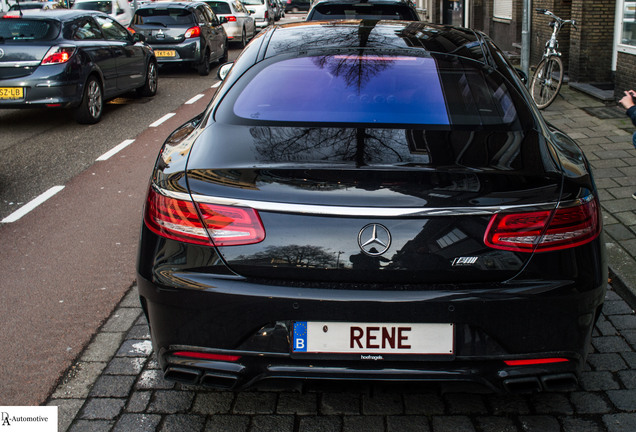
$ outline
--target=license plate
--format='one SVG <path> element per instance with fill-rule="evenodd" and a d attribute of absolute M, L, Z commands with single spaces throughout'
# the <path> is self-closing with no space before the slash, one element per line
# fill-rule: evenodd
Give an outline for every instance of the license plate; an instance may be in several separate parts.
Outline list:
<path fill-rule="evenodd" d="M 176 51 L 174 50 L 155 50 L 155 56 L 158 57 L 175 57 L 176 55 Z"/>
<path fill-rule="evenodd" d="M 358 323 L 336 322 L 295 322 L 293 330 L 293 353 L 376 354 L 420 354 L 452 355 L 454 348 L 454 325 L 447 323 Z"/>
<path fill-rule="evenodd" d="M 24 98 L 24 89 L 21 87 L 0 87 L 0 99 L 6 99 L 4 100 L 13 99 L 20 99 Z"/>

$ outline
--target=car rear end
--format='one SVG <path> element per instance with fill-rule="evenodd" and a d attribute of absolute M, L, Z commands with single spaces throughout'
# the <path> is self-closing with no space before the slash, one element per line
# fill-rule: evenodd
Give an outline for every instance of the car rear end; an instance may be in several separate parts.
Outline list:
<path fill-rule="evenodd" d="M 266 61 L 248 71 L 228 92 L 217 110 L 172 134 L 160 155 L 146 203 L 138 266 L 139 289 L 159 361 L 168 379 L 236 390 L 265 379 L 354 379 L 474 383 L 496 391 L 530 391 L 572 388 L 584 361 L 592 329 L 603 300 L 607 273 L 598 198 L 583 158 L 563 161 L 522 94 L 504 76 L 453 56 L 424 57 L 374 52 L 367 54 L 327 54 Z M 360 70 L 370 71 L 361 82 L 354 78 Z M 568 163 L 567 176 L 560 167 Z"/>
<path fill-rule="evenodd" d="M 227 36 L 228 41 L 241 40 L 243 28 L 242 25 L 237 18 L 236 13 L 232 8 L 230 3 L 225 1 L 206 1 L 217 17 L 225 17 L 228 21 L 222 24 Z"/>
<path fill-rule="evenodd" d="M 65 41 L 60 37 L 63 24 L 50 13 L 27 11 L 22 14 L 6 14 L 0 18 L 0 36 L 3 41 L 1 45 L 3 55 L 0 59 L 0 108 L 15 108 L 37 106 L 47 106 L 54 107 L 78 104 L 82 98 L 80 88 L 83 69 L 77 47 L 70 41 Z"/>
<path fill-rule="evenodd" d="M 134 15 L 129 28 L 132 32 L 142 34 L 145 38 L 145 42 L 154 49 L 158 63 L 199 63 L 202 59 L 201 29 L 196 21 L 194 13 L 188 8 L 177 4 L 167 3 L 163 4 L 149 4 L 138 9 Z"/>
<path fill-rule="evenodd" d="M 261 29 L 269 25 L 274 22 L 274 16 L 271 16 L 272 12 L 267 4 L 267 0 L 244 0 L 243 4 L 254 19 L 256 28 Z"/>

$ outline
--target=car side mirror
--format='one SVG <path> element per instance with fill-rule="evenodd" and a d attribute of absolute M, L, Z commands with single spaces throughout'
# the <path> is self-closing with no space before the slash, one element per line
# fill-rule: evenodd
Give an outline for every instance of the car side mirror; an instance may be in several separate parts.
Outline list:
<path fill-rule="evenodd" d="M 222 81 L 224 80 L 229 73 L 233 65 L 233 62 L 229 62 L 220 66 L 217 71 L 217 77 Z"/>
<path fill-rule="evenodd" d="M 142 34 L 138 33 L 134 33 L 133 36 L 133 40 L 135 43 L 140 42 L 144 42 L 146 41 L 146 37 Z"/>
<path fill-rule="evenodd" d="M 523 70 L 516 68 L 515 69 L 516 73 L 518 74 L 523 84 L 528 84 L 529 81 L 528 76 Z"/>
<path fill-rule="evenodd" d="M 220 24 L 224 24 L 228 22 L 228 21 L 227 17 L 223 16 L 224 17 L 219 17 L 219 22 Z"/>

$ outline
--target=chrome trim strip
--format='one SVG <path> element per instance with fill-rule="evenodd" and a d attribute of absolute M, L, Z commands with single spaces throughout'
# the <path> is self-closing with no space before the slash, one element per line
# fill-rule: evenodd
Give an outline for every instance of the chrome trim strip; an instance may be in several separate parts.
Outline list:
<path fill-rule="evenodd" d="M 252 208 L 259 211 L 312 215 L 358 217 L 401 217 L 416 216 L 421 217 L 444 216 L 476 216 L 491 215 L 506 211 L 523 209 L 527 211 L 551 210 L 556 207 L 557 203 L 544 203 L 527 205 L 494 206 L 472 207 L 437 208 L 401 207 L 391 208 L 369 207 L 353 207 L 282 203 L 228 198 L 199 195 L 191 195 L 187 193 L 168 191 L 153 184 L 153 189 L 159 194 L 176 199 L 189 201 L 193 200 L 200 203 Z M 574 200 L 570 203 L 562 203 L 558 207 L 565 207 L 578 204 L 592 195 L 580 200 Z"/>
<path fill-rule="evenodd" d="M 10 61 L 0 62 L 0 67 L 7 68 L 29 67 L 30 66 L 38 66 L 40 65 L 40 61 L 35 60 L 37 61 Z"/>

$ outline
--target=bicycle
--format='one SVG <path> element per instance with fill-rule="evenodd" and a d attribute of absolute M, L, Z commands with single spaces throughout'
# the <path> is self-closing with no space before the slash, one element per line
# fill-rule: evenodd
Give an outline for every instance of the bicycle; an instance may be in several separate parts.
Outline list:
<path fill-rule="evenodd" d="M 545 45 L 545 50 L 542 59 L 536 69 L 530 84 L 530 93 L 538 108 L 543 109 L 547 107 L 554 101 L 560 90 L 563 81 L 564 71 L 561 54 L 558 50 L 558 45 L 557 34 L 565 24 L 570 24 L 576 29 L 576 20 L 564 20 L 557 16 L 549 10 L 537 8 L 536 12 L 550 16 L 555 20 L 549 24 L 553 28 L 552 35 Z"/>

